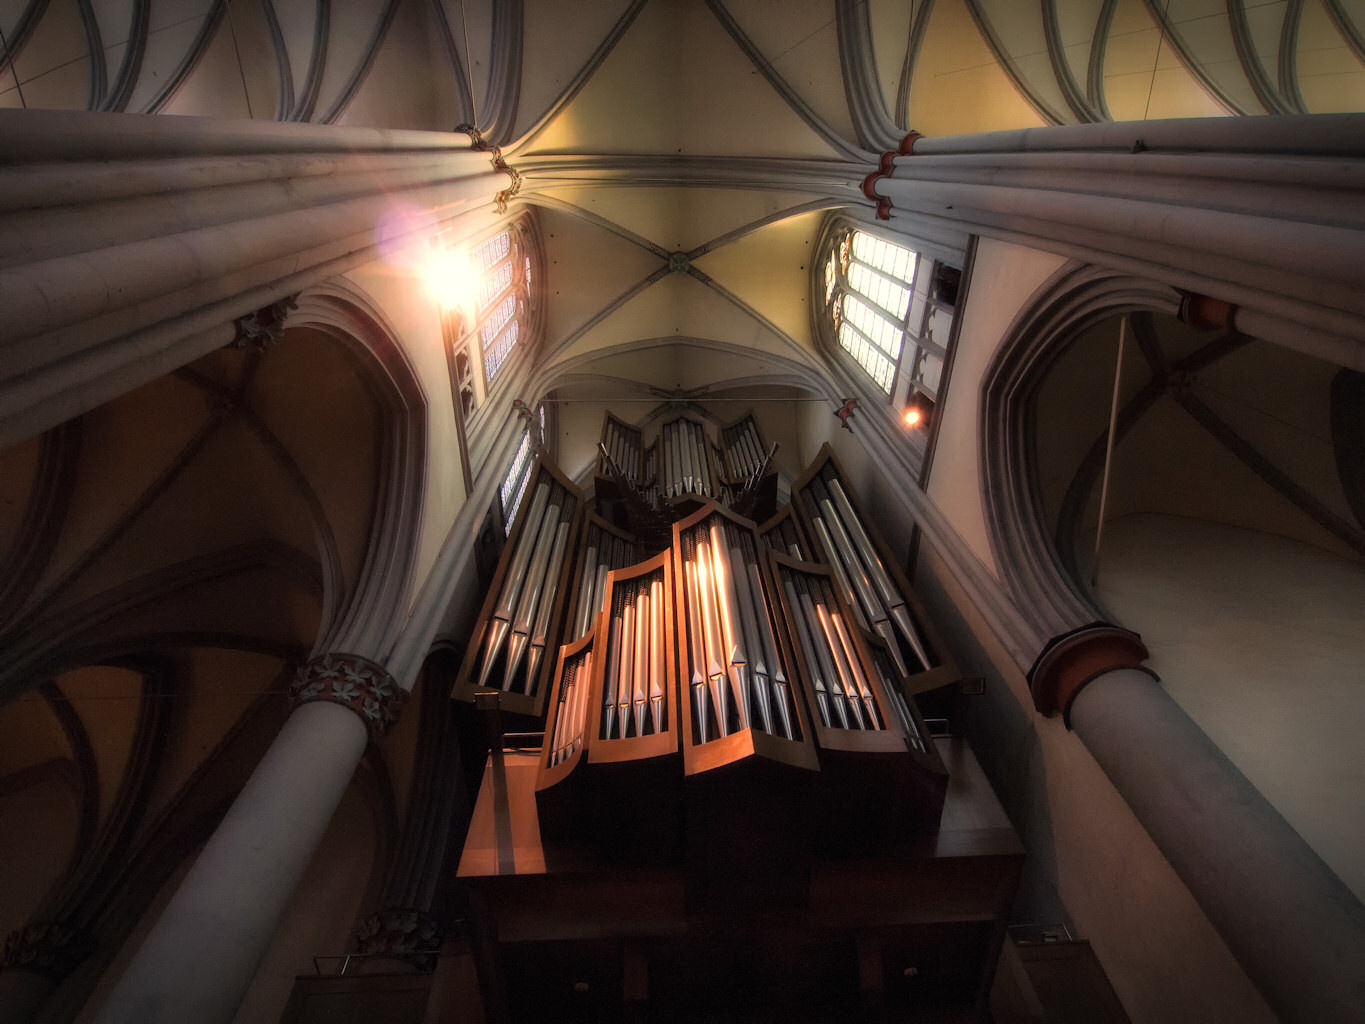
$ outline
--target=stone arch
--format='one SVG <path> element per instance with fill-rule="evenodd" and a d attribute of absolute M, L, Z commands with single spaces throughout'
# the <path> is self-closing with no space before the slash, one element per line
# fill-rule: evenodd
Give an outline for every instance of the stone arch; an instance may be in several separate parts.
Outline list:
<path fill-rule="evenodd" d="M 1109 318 L 1142 309 L 1176 314 L 1181 296 L 1174 288 L 1151 280 L 1072 263 L 1053 276 L 1015 318 L 982 379 L 981 423 L 981 462 L 990 542 L 1003 578 L 1022 612 L 1042 636 L 1056 635 L 1105 616 L 1062 555 L 1046 523 L 1036 486 L 1036 467 L 1033 457 L 1036 423 L 1033 406 L 1039 389 L 1067 345 L 1079 334 Z"/>
<path fill-rule="evenodd" d="M 426 483 L 428 397 L 409 356 L 397 340 L 399 335 L 365 294 L 342 279 L 301 293 L 285 327 L 315 327 L 338 342 L 350 357 L 382 412 L 380 485 L 366 562 L 349 602 L 320 632 L 313 652 L 343 649 L 377 650 L 396 631 L 398 614 L 412 585 Z"/>

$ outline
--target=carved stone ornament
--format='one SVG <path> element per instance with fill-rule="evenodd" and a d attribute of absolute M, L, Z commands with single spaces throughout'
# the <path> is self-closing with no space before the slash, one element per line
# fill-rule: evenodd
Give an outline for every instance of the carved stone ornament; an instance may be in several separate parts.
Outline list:
<path fill-rule="evenodd" d="M 95 940 L 84 931 L 58 922 L 46 922 L 27 925 L 11 933 L 5 938 L 0 957 L 0 968 L 25 970 L 60 982 L 72 973 L 95 949 Z"/>
<path fill-rule="evenodd" d="M 264 351 L 271 345 L 278 341 L 284 330 L 284 324 L 289 312 L 297 307 L 297 295 L 288 296 L 234 320 L 234 337 L 228 346 L 241 349 L 254 348 L 259 351 Z"/>
<path fill-rule="evenodd" d="M 463 123 L 455 127 L 453 131 L 469 135 L 471 139 L 471 149 L 489 153 L 495 170 L 507 174 L 511 180 L 510 186 L 495 195 L 494 200 L 498 213 L 505 213 L 509 201 L 519 193 L 522 182 L 522 176 L 520 172 L 508 165 L 501 153 L 500 147 L 487 141 L 477 127 L 468 123 Z"/>
<path fill-rule="evenodd" d="M 363 920 L 356 933 L 357 952 L 367 955 L 392 956 L 408 963 L 427 974 L 435 969 L 439 952 L 444 939 L 443 931 L 433 919 L 420 911 L 408 908 L 394 908 L 371 916 Z"/>
<path fill-rule="evenodd" d="M 358 655 L 339 653 L 331 653 L 310 661 L 301 666 L 290 690 L 291 701 L 296 705 L 314 701 L 327 701 L 348 707 L 361 717 L 373 740 L 378 740 L 396 722 L 409 695 L 382 666 Z"/>

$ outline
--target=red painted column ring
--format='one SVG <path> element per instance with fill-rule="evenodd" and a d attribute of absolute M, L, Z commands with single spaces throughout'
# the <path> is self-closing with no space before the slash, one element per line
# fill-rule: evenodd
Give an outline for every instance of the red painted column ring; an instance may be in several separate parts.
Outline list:
<path fill-rule="evenodd" d="M 1037 711 L 1051 718 L 1060 713 L 1070 729 L 1070 708 L 1078 693 L 1088 684 L 1100 676 L 1115 670 L 1131 669 L 1155 675 L 1142 663 L 1150 654 L 1137 633 L 1105 623 L 1095 623 L 1056 637 L 1047 643 L 1029 671 L 1027 677 Z"/>

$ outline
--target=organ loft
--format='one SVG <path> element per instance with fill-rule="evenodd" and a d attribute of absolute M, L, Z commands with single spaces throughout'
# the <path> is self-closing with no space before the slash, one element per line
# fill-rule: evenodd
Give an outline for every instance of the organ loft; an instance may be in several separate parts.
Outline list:
<path fill-rule="evenodd" d="M 983 1011 L 1022 852 L 988 788 L 952 779 L 947 763 L 970 761 L 953 738 L 933 735 L 915 696 L 959 681 L 961 674 L 827 445 L 784 494 L 754 415 L 721 425 L 663 405 L 639 427 L 606 413 L 590 490 L 580 490 L 544 455 L 525 472 L 515 517 L 454 688 L 454 697 L 483 709 L 495 731 L 458 873 L 479 893 L 483 927 L 497 937 L 496 983 L 515 1019 L 541 1019 L 598 1001 L 641 1019 L 679 1013 L 785 1012 L 837 996 L 872 1013 L 929 1013 L 934 1020 L 967 1019 Z M 918 979 L 933 960 L 931 991 Z"/>

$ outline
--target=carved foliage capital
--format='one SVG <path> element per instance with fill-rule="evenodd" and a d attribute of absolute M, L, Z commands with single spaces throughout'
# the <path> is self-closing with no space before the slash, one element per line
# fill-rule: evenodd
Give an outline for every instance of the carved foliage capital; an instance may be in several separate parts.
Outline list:
<path fill-rule="evenodd" d="M 285 297 L 234 320 L 234 339 L 229 343 L 232 348 L 252 348 L 263 352 L 271 345 L 278 341 L 283 333 L 287 316 L 297 305 L 297 295 Z"/>
<path fill-rule="evenodd" d="M 296 705 L 316 701 L 327 701 L 349 707 L 363 720 L 372 740 L 378 740 L 396 722 L 409 695 L 381 665 L 358 655 L 342 653 L 330 653 L 305 663 L 300 667 L 290 690 L 291 701 Z"/>
<path fill-rule="evenodd" d="M 27 925 L 9 934 L 5 939 L 0 955 L 0 968 L 25 970 L 60 982 L 72 973 L 94 950 L 95 942 L 89 934 L 77 928 L 57 922 L 43 922 Z"/>
<path fill-rule="evenodd" d="M 356 936 L 357 951 L 361 954 L 391 956 L 406 961 L 425 973 L 434 970 L 444 937 L 442 929 L 434 920 L 422 912 L 412 908 L 392 908 L 366 918 L 357 929 Z"/>

